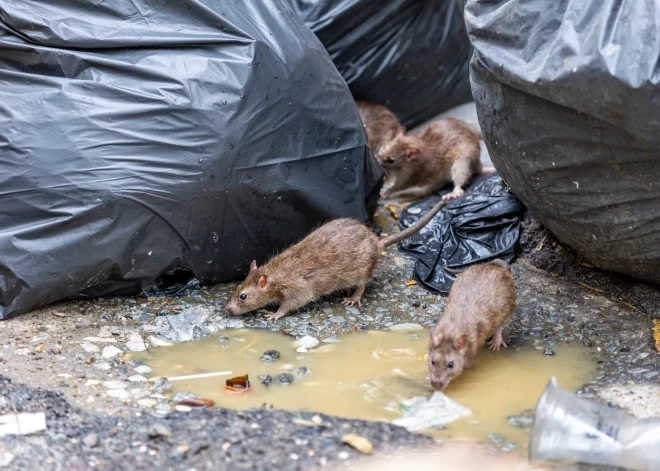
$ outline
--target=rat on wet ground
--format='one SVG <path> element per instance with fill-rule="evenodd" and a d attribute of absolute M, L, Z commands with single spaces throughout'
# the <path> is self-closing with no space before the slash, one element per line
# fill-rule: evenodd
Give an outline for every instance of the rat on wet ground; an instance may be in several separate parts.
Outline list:
<path fill-rule="evenodd" d="M 501 346 L 506 347 L 502 334 L 502 328 L 510 319 L 515 308 L 515 287 L 510 267 L 505 261 L 498 259 L 490 262 L 472 266 L 460 273 L 452 285 L 443 315 L 431 332 L 428 364 L 430 373 L 431 385 L 435 390 L 442 390 L 465 370 L 474 364 L 477 354 L 488 338 L 492 337 L 490 349 L 497 351 Z"/>
<path fill-rule="evenodd" d="M 302 240 L 274 257 L 261 267 L 254 260 L 245 281 L 235 290 L 225 308 L 229 315 L 240 315 L 271 304 L 279 304 L 277 312 L 265 316 L 270 320 L 276 320 L 288 313 L 324 295 L 353 288 L 353 294 L 342 301 L 346 306 L 361 305 L 361 297 L 385 248 L 408 238 L 424 227 L 444 207 L 445 201 L 440 201 L 411 226 L 404 230 L 381 239 L 364 224 L 354 219 L 342 218 L 325 223 Z"/>
<path fill-rule="evenodd" d="M 379 152 L 384 146 L 397 137 L 405 134 L 405 129 L 393 113 L 386 107 L 382 105 L 373 104 L 360 101 L 356 101 L 357 107 L 367 135 L 369 148 L 375 153 Z"/>
<path fill-rule="evenodd" d="M 448 183 L 453 182 L 453 190 L 442 198 L 448 200 L 460 197 L 473 175 L 481 173 L 483 169 L 480 160 L 480 147 L 479 142 L 482 137 L 480 132 L 463 122 L 451 118 L 434 121 L 421 135 L 401 135 L 389 142 L 376 156 L 386 170 L 385 190 L 380 194 L 384 198 L 420 198 L 430 195 L 444 187 Z"/>

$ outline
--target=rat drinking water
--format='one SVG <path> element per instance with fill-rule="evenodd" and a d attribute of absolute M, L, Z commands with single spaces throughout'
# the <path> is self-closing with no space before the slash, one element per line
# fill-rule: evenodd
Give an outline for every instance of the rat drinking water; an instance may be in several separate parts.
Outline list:
<path fill-rule="evenodd" d="M 400 123 L 394 114 L 385 106 L 358 101 L 356 102 L 359 114 L 364 125 L 368 140 L 368 144 L 373 153 L 377 153 L 387 144 L 395 138 L 405 133 L 405 129 Z"/>
<path fill-rule="evenodd" d="M 452 192 L 442 198 L 448 200 L 462 196 L 464 189 L 473 175 L 482 172 L 479 142 L 482 136 L 477 130 L 459 120 L 449 118 L 435 121 L 421 135 L 400 135 L 387 144 L 377 155 L 386 172 L 385 190 L 380 194 L 384 198 L 420 198 L 432 194 L 452 181 L 454 185 Z"/>
<path fill-rule="evenodd" d="M 491 262 L 472 266 L 459 274 L 451 287 L 446 307 L 441 318 L 431 332 L 429 352 L 429 366 L 432 389 L 441 390 L 465 370 L 473 365 L 477 354 L 488 338 L 492 337 L 491 348 L 496 351 L 502 346 L 507 347 L 502 337 L 502 329 L 511 317 L 515 307 L 515 287 L 509 265 L 503 261 L 498 259 Z"/>
<path fill-rule="evenodd" d="M 445 201 L 440 201 L 415 223 L 403 231 L 391 235 L 381 240 L 365 224 L 353 219 L 345 218 L 333 220 L 321 226 L 306 237 L 260 267 L 253 261 L 246 279 L 235 291 L 224 310 L 231 315 L 240 315 L 274 303 L 280 304 L 276 313 L 265 316 L 270 320 L 275 320 L 321 296 L 353 288 L 353 294 L 342 301 L 346 306 L 360 305 L 362 295 L 385 248 L 409 237 L 426 225 L 444 205 Z"/>

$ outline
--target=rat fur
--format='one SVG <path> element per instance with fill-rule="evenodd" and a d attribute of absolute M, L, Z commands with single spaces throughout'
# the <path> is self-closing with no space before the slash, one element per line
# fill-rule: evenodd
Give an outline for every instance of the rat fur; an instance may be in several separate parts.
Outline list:
<path fill-rule="evenodd" d="M 405 129 L 396 117 L 389 109 L 382 105 L 373 104 L 360 101 L 356 101 L 358 111 L 366 132 L 370 149 L 375 153 L 379 152 L 383 147 L 397 137 L 405 134 Z"/>
<path fill-rule="evenodd" d="M 361 305 L 361 297 L 385 248 L 409 237 L 426 225 L 445 205 L 445 201 L 440 201 L 417 221 L 405 230 L 380 239 L 364 224 L 354 219 L 344 218 L 333 220 L 319 227 L 302 240 L 261 266 L 253 261 L 245 281 L 235 290 L 225 308 L 229 315 L 240 315 L 273 304 L 279 304 L 278 311 L 265 317 L 270 320 L 276 320 L 288 313 L 322 296 L 354 287 L 353 294 L 342 301 L 346 306 Z"/>
<path fill-rule="evenodd" d="M 509 265 L 503 261 L 498 259 L 493 262 L 471 266 L 458 275 L 451 288 L 444 314 L 430 333 L 429 366 L 431 385 L 435 390 L 442 390 L 465 370 L 474 364 L 477 354 L 488 338 L 492 337 L 491 350 L 498 351 L 500 346 L 507 347 L 502 337 L 502 328 L 510 319 L 515 308 L 515 287 Z"/>
<path fill-rule="evenodd" d="M 482 138 L 480 132 L 463 122 L 455 119 L 448 118 L 435 121 L 420 135 L 398 136 L 383 148 L 376 156 L 386 170 L 385 190 L 380 194 L 384 198 L 423 198 L 441 189 L 452 181 L 454 185 L 452 192 L 442 197 L 446 200 L 458 198 L 464 193 L 464 188 L 469 182 L 472 176 L 482 172 L 479 141 Z"/>

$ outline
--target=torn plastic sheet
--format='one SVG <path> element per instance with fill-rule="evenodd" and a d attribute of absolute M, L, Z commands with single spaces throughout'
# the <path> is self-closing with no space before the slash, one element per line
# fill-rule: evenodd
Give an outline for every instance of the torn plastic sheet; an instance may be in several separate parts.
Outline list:
<path fill-rule="evenodd" d="M 498 258 L 510 262 L 514 259 L 516 246 L 519 240 L 521 219 L 525 208 L 512 193 L 503 185 L 500 177 L 496 174 L 477 176 L 474 182 L 462 197 L 449 203 L 430 223 L 417 234 L 399 244 L 399 249 L 417 258 L 414 270 L 414 278 L 422 286 L 431 291 L 447 294 L 456 276 L 444 271 L 445 267 L 458 269 L 474 264 L 487 262 Z M 399 223 L 402 229 L 408 227 L 433 206 L 442 195 L 450 191 L 452 187 L 448 187 L 437 195 L 409 206 L 402 211 Z"/>
<path fill-rule="evenodd" d="M 437 391 L 429 398 L 423 397 L 417 397 L 401 402 L 401 408 L 405 413 L 404 417 L 393 421 L 394 424 L 403 427 L 412 432 L 433 427 L 443 426 L 461 418 L 472 414 L 471 410 L 463 406 L 450 398 L 441 392 Z"/>
<path fill-rule="evenodd" d="M 642 471 L 657 471 L 660 467 L 660 418 L 639 419 L 606 405 L 580 397 L 565 390 L 558 386 L 556 379 L 552 378 L 536 404 L 534 423 L 531 431 L 529 451 L 531 460 L 547 460 L 569 461 L 625 468 Z"/>

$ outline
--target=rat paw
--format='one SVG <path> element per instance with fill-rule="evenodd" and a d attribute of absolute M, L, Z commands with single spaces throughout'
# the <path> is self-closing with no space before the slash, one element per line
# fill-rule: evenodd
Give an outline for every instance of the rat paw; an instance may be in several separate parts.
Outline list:
<path fill-rule="evenodd" d="M 350 298 L 344 298 L 343 302 L 341 303 L 345 306 L 352 307 L 356 305 L 357 303 L 357 306 L 361 307 L 361 300 L 358 298 L 348 297 Z"/>
<path fill-rule="evenodd" d="M 442 200 L 448 202 L 452 200 L 456 199 L 460 197 L 464 194 L 464 190 L 460 189 L 452 191 L 452 192 L 447 194 L 442 197 Z"/>
<path fill-rule="evenodd" d="M 279 319 L 283 316 L 283 314 L 271 313 L 269 313 L 264 316 L 266 320 L 271 321 L 275 321 Z"/>

